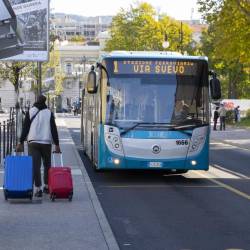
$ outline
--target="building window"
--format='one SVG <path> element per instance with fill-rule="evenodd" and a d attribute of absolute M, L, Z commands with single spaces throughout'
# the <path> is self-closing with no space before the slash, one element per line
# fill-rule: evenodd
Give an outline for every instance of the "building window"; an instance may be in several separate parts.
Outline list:
<path fill-rule="evenodd" d="M 67 89 L 71 89 L 72 87 L 72 82 L 71 81 L 67 81 L 65 86 Z"/>
<path fill-rule="evenodd" d="M 71 75 L 72 73 L 72 64 L 70 63 L 66 63 L 66 74 Z"/>

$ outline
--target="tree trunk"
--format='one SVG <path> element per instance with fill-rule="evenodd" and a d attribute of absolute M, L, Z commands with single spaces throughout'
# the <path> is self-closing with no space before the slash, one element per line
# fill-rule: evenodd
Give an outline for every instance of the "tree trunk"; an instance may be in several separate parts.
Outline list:
<path fill-rule="evenodd" d="M 15 88 L 15 101 L 16 105 L 18 105 L 19 95 L 19 82 L 20 72 L 17 68 L 15 71 L 14 90 Z"/>
<path fill-rule="evenodd" d="M 231 99 L 232 89 L 231 73 L 231 70 L 229 70 L 228 77 L 228 99 Z"/>

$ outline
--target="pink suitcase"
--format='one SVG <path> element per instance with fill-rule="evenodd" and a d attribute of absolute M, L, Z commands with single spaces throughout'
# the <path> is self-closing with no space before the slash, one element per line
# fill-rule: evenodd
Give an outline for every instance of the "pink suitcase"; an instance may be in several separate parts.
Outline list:
<path fill-rule="evenodd" d="M 52 154 L 53 158 L 53 165 L 49 170 L 48 184 L 49 188 L 50 197 L 51 201 L 55 201 L 55 199 L 67 199 L 72 202 L 73 194 L 73 182 L 72 178 L 71 169 L 70 167 L 64 167 L 63 164 L 62 154 L 60 154 L 61 162 L 61 166 L 55 166 L 55 153 Z"/>

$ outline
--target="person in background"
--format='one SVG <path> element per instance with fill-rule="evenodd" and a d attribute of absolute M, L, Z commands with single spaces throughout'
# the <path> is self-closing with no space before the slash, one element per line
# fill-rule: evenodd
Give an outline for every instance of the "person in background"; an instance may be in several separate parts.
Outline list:
<path fill-rule="evenodd" d="M 77 114 L 77 105 L 74 101 L 73 106 L 73 111 L 75 117 Z"/>
<path fill-rule="evenodd" d="M 238 123 L 240 120 L 240 109 L 239 111 L 240 106 L 238 106 L 234 109 L 234 113 L 235 123 Z"/>
<path fill-rule="evenodd" d="M 238 106 L 238 116 L 237 114 L 238 119 L 237 119 L 239 123 L 241 119 L 240 114 L 240 106 Z"/>
<path fill-rule="evenodd" d="M 219 111 L 218 113 L 219 107 L 216 107 L 215 111 L 214 112 L 213 118 L 214 124 L 213 130 L 217 130 L 217 121 L 219 117 Z"/>
<path fill-rule="evenodd" d="M 33 106 L 26 114 L 19 144 L 17 145 L 16 150 L 18 152 L 23 152 L 23 144 L 27 136 L 28 148 L 28 152 L 31 157 L 32 155 L 33 165 L 33 176 L 36 189 L 35 194 L 36 197 L 42 197 L 42 192 L 41 185 L 42 187 L 41 176 L 41 160 L 43 161 L 44 171 L 44 185 L 43 192 L 48 194 L 48 171 L 51 166 L 51 162 L 52 140 L 55 145 L 55 153 L 61 153 L 59 142 L 58 133 L 55 121 L 54 115 L 47 107 L 45 103 L 46 101 L 46 97 L 42 95 L 38 97 L 37 102 Z"/>
<path fill-rule="evenodd" d="M 220 122 L 220 130 L 225 130 L 226 128 L 226 114 L 227 112 L 224 106 L 224 104 L 221 104 L 221 105 L 218 111 L 219 112 Z"/>

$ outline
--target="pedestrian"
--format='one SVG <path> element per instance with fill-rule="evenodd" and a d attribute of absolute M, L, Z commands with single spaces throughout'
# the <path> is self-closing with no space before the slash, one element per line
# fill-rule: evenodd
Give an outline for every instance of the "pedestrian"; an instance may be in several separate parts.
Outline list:
<path fill-rule="evenodd" d="M 220 122 L 220 130 L 225 130 L 226 126 L 226 114 L 227 112 L 224 106 L 224 104 L 221 104 L 221 105 L 218 111 L 219 112 Z"/>
<path fill-rule="evenodd" d="M 75 117 L 77 114 L 77 106 L 75 102 L 73 104 L 73 113 Z"/>
<path fill-rule="evenodd" d="M 235 123 L 238 123 L 240 120 L 240 109 L 239 111 L 240 106 L 238 106 L 234 109 L 234 113 Z"/>
<path fill-rule="evenodd" d="M 213 118 L 214 124 L 213 130 L 217 130 L 217 121 L 219 117 L 219 111 L 218 113 L 219 107 L 215 107 L 217 108 L 215 109 Z"/>
<path fill-rule="evenodd" d="M 57 128 L 55 122 L 54 114 L 47 108 L 46 103 L 46 97 L 42 95 L 38 97 L 37 102 L 33 106 L 26 114 L 19 144 L 17 145 L 16 152 L 23 152 L 23 144 L 27 137 L 28 149 L 28 154 L 32 156 L 33 164 L 33 177 L 35 185 L 35 197 L 42 197 L 42 193 L 48 193 L 48 172 L 51 165 L 51 160 L 52 140 L 55 145 L 55 152 L 60 153 L 59 141 Z M 43 161 L 44 171 L 44 187 L 42 192 L 41 169 L 41 160 Z"/>

